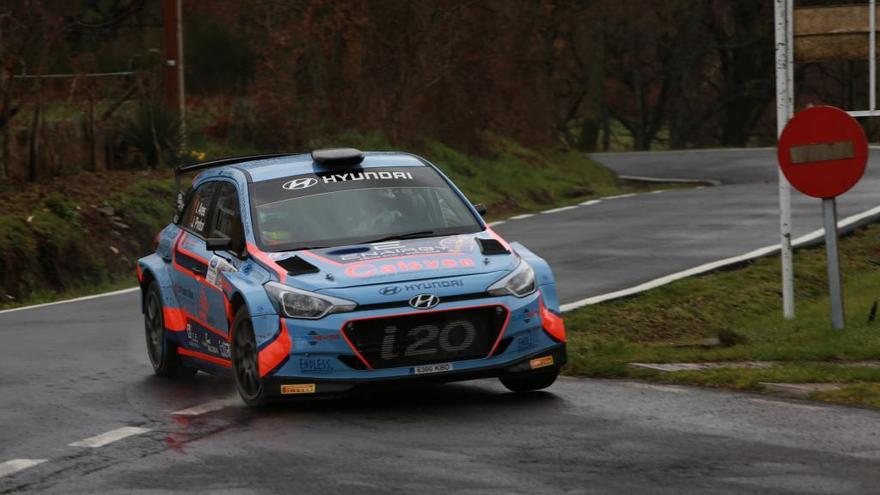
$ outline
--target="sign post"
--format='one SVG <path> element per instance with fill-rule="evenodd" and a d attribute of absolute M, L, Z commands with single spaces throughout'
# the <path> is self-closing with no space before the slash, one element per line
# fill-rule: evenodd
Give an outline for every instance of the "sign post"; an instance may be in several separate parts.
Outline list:
<path fill-rule="evenodd" d="M 840 331 L 844 326 L 843 303 L 837 244 L 837 228 L 836 197 L 851 189 L 863 175 L 868 160 L 868 143 L 863 130 L 856 120 L 843 110 L 828 106 L 815 106 L 799 112 L 786 125 L 780 136 L 777 151 L 777 155 L 781 171 L 794 188 L 807 195 L 822 199 L 822 204 L 827 256 L 827 263 L 832 312 L 832 327 Z"/>
<path fill-rule="evenodd" d="M 837 242 L 837 215 L 835 198 L 822 198 L 823 221 L 825 233 L 827 268 L 831 306 L 832 327 L 836 330 L 841 330 L 844 326 L 844 315 L 843 302 L 839 264 L 839 256 Z"/>

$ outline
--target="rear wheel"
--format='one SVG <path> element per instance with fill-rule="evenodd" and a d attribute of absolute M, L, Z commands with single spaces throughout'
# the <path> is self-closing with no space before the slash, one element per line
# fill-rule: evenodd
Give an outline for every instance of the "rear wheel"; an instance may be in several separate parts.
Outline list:
<path fill-rule="evenodd" d="M 514 392 L 523 392 L 543 389 L 552 385 L 558 377 L 559 371 L 558 367 L 547 370 L 533 371 L 501 376 L 500 380 L 505 387 Z"/>
<path fill-rule="evenodd" d="M 147 350 L 149 358 L 155 374 L 164 377 L 192 376 L 198 373 L 196 369 L 184 366 L 180 361 L 177 351 L 177 346 L 165 338 L 164 314 L 161 293 L 157 283 L 154 281 L 149 284 L 145 297 L 145 333 Z"/>
<path fill-rule="evenodd" d="M 263 381 L 259 373 L 258 351 L 252 322 L 247 312 L 246 307 L 242 306 L 237 313 L 233 322 L 232 349 L 233 372 L 237 389 L 244 402 L 250 406 L 261 406 L 267 402 Z"/>

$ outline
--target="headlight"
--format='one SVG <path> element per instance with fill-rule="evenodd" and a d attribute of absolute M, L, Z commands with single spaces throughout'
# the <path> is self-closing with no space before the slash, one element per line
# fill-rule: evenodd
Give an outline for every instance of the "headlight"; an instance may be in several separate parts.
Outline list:
<path fill-rule="evenodd" d="M 521 261 L 517 267 L 510 273 L 498 281 L 488 288 L 487 292 L 492 295 L 505 295 L 509 294 L 518 297 L 524 297 L 535 292 L 537 288 L 535 277 L 533 270 L 525 261 Z"/>
<path fill-rule="evenodd" d="M 288 317 L 295 318 L 318 319 L 332 313 L 351 311 L 355 309 L 357 304 L 351 301 L 298 289 L 275 282 L 268 282 L 264 286 L 277 310 Z"/>

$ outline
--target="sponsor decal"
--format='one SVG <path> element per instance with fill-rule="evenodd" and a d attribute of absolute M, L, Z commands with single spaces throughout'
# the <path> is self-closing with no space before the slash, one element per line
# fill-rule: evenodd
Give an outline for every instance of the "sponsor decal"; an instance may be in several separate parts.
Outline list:
<path fill-rule="evenodd" d="M 533 318 L 534 319 L 538 319 L 540 313 L 536 310 L 530 310 L 529 308 L 525 308 L 523 311 L 514 313 L 513 317 L 515 321 L 522 321 L 527 324 L 531 322 Z"/>
<path fill-rule="evenodd" d="M 186 332 L 187 338 L 191 347 L 195 347 L 198 348 L 199 342 L 198 336 L 193 328 L 191 323 L 187 321 L 186 326 Z"/>
<path fill-rule="evenodd" d="M 199 317 L 202 321 L 208 321 L 209 305 L 206 291 L 204 287 L 200 285 L 200 295 L 197 310 Z"/>
<path fill-rule="evenodd" d="M 408 291 L 427 290 L 442 288 L 449 288 L 464 287 L 464 283 L 460 280 L 444 280 L 441 281 L 417 282 L 405 285 L 404 289 Z"/>
<path fill-rule="evenodd" d="M 477 331 L 474 325 L 466 320 L 454 320 L 441 327 L 429 324 L 421 325 L 406 332 L 406 340 L 400 339 L 409 342 L 402 350 L 398 344 L 398 334 L 402 333 L 396 325 L 390 325 L 383 330 L 384 335 L 381 347 L 380 356 L 383 360 L 391 360 L 402 356 L 407 357 L 435 355 L 439 352 L 448 353 L 460 352 L 471 347 L 476 338 Z"/>
<path fill-rule="evenodd" d="M 353 172 L 349 173 L 325 175 L 321 177 L 324 184 L 342 182 L 366 180 L 390 180 L 399 179 L 412 180 L 414 176 L 409 172 L 396 171 L 392 172 L 388 171 L 367 171 L 365 172 Z"/>
<path fill-rule="evenodd" d="M 387 258 L 393 258 L 409 256 L 435 254 L 447 254 L 452 255 L 473 252 L 474 242 L 463 242 L 470 238 L 466 236 L 456 236 L 443 239 L 438 242 L 436 240 L 392 241 L 371 244 L 371 251 L 345 254 L 337 257 L 338 261 L 344 262 L 365 261 Z"/>
<path fill-rule="evenodd" d="M 238 270 L 229 262 L 220 256 L 214 255 L 209 262 L 209 267 L 205 276 L 205 280 L 212 285 L 219 288 L 221 279 L 220 274 L 224 272 L 235 272 Z"/>
<path fill-rule="evenodd" d="M 308 343 L 312 346 L 316 345 L 321 342 L 326 341 L 334 341 L 340 339 L 340 335 L 338 333 L 326 335 L 319 334 L 313 330 L 308 333 Z"/>
<path fill-rule="evenodd" d="M 286 190 L 295 190 L 304 189 L 316 185 L 319 181 L 315 178 L 309 177 L 302 177 L 286 182 L 281 187 Z"/>
<path fill-rule="evenodd" d="M 309 373 L 313 374 L 318 373 L 329 373 L 333 371 L 331 361 L 328 359 L 301 358 L 300 360 L 300 371 L 303 373 Z"/>
<path fill-rule="evenodd" d="M 522 351 L 527 350 L 533 348 L 537 345 L 537 338 L 533 331 L 521 336 L 517 340 L 517 350 Z"/>
<path fill-rule="evenodd" d="M 357 262 L 351 264 L 345 268 L 345 273 L 348 277 L 357 278 L 366 278 L 378 276 L 391 275 L 406 272 L 413 272 L 461 268 L 472 268 L 477 265 L 472 258 L 452 258 L 450 257 L 431 260 L 386 262 L 386 263 Z"/>
<path fill-rule="evenodd" d="M 230 345 L 229 343 L 225 341 L 221 341 L 219 345 L 219 349 L 221 357 L 228 359 L 231 357 L 231 352 Z"/>
<path fill-rule="evenodd" d="M 313 383 L 309 384 L 289 384 L 281 385 L 280 390 L 281 395 L 303 394 L 310 394 L 315 393 L 316 389 L 316 385 Z"/>
<path fill-rule="evenodd" d="M 545 367 L 550 366 L 554 364 L 554 359 L 552 355 L 547 356 L 531 359 L 530 362 L 530 369 L 536 369 Z"/>
<path fill-rule="evenodd" d="M 175 293 L 192 301 L 194 298 L 194 294 L 190 289 L 180 285 L 174 285 L 174 289 Z"/>
<path fill-rule="evenodd" d="M 453 370 L 453 363 L 441 363 L 439 364 L 434 364 L 417 366 L 412 369 L 413 374 L 418 375 L 423 374 L 440 373 L 447 372 Z"/>
<path fill-rule="evenodd" d="M 216 355 L 220 354 L 219 347 L 215 346 L 212 338 L 206 332 L 203 336 L 202 345 L 205 350 L 212 354 Z"/>
<path fill-rule="evenodd" d="M 379 290 L 380 295 L 387 295 L 385 296 L 398 294 L 402 289 L 398 286 L 387 286 Z"/>

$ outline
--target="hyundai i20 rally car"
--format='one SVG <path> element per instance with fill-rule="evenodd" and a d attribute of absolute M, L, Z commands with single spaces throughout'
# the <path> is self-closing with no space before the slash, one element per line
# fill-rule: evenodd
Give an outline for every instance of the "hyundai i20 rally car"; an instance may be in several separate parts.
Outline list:
<path fill-rule="evenodd" d="M 371 384 L 410 381 L 452 381 L 497 376 L 509 390 L 524 391 L 550 387 L 566 360 L 564 324 L 560 316 L 554 279 L 548 264 L 523 246 L 503 240 L 480 218 L 486 209 L 470 203 L 446 176 L 425 159 L 406 153 L 365 153 L 352 149 L 332 149 L 297 155 L 269 155 L 221 160 L 178 168 L 179 174 L 201 169 L 187 195 L 178 197 L 178 216 L 158 234 L 156 252 L 138 260 L 137 273 L 142 295 L 147 351 L 156 375 L 182 376 L 201 370 L 215 374 L 230 373 L 244 402 L 254 405 L 281 398 L 336 394 Z"/>

